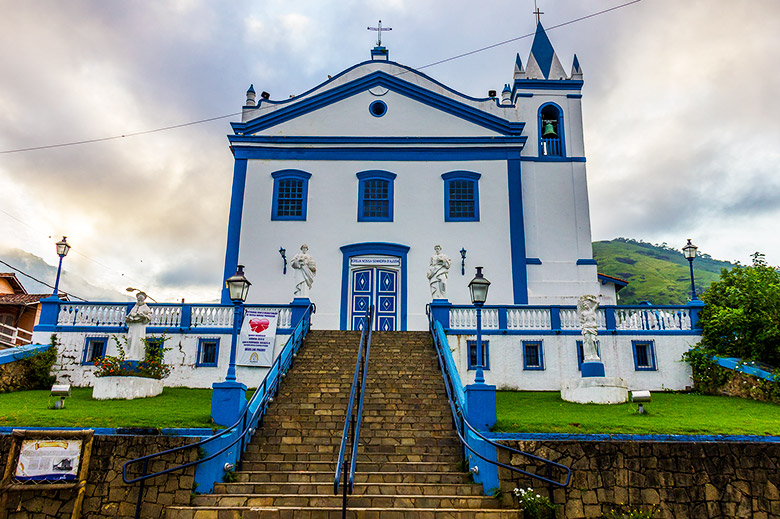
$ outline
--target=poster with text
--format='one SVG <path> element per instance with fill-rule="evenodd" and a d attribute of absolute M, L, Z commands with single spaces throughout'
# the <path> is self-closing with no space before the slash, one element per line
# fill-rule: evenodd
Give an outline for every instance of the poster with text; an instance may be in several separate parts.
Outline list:
<path fill-rule="evenodd" d="M 245 310 L 244 318 L 240 333 L 238 349 L 236 356 L 236 364 L 241 366 L 270 367 L 273 360 L 274 347 L 276 335 L 278 316 L 278 312 L 249 308 Z"/>
<path fill-rule="evenodd" d="M 75 481 L 77 477 L 82 444 L 82 440 L 66 439 L 31 439 L 22 441 L 15 477 L 18 481 Z"/>

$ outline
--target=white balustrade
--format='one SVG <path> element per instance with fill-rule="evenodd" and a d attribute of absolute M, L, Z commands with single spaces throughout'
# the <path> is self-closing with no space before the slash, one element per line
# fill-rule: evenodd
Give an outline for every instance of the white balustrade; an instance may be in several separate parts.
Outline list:
<path fill-rule="evenodd" d="M 94 305 L 61 303 L 59 310 L 57 322 L 57 326 L 120 326 L 124 324 L 124 319 L 127 312 L 127 305 L 121 304 L 98 304 Z"/>
<path fill-rule="evenodd" d="M 159 327 L 179 327 L 181 322 L 182 307 L 178 305 L 176 306 L 150 306 L 152 313 L 152 319 L 148 326 Z"/>
<path fill-rule="evenodd" d="M 660 331 L 666 330 L 673 331 L 680 331 L 691 330 L 691 324 L 690 311 L 687 309 L 623 309 L 615 308 L 616 326 L 617 330 Z"/>
<path fill-rule="evenodd" d="M 549 308 L 531 308 L 527 309 L 521 308 L 507 308 L 507 330 L 549 330 L 551 327 L 551 317 Z"/>
<path fill-rule="evenodd" d="M 476 317 L 477 313 L 475 308 L 452 308 L 450 311 L 450 329 L 467 329 L 472 330 L 476 329 L 477 323 Z M 490 308 L 482 310 L 482 329 L 489 330 L 499 329 L 499 310 L 495 308 Z"/>
<path fill-rule="evenodd" d="M 191 327 L 206 327 L 231 328 L 233 324 L 233 307 L 227 306 L 193 306 L 191 313 Z"/>
<path fill-rule="evenodd" d="M 561 308 L 560 312 L 561 330 L 580 330 L 581 328 L 578 317 L 576 309 L 572 308 Z"/>

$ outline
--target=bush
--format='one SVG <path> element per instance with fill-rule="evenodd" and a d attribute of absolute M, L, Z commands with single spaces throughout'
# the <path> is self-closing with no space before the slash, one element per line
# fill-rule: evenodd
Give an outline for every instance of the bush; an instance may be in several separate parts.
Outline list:
<path fill-rule="evenodd" d="M 519 508 L 524 511 L 524 515 L 526 519 L 556 519 L 559 506 L 552 503 L 548 498 L 535 493 L 531 487 L 524 489 L 516 488 L 512 491 L 517 498 Z"/>
<path fill-rule="evenodd" d="M 164 362 L 164 354 L 171 349 L 163 347 L 168 338 L 164 335 L 150 339 L 144 338 L 145 351 L 143 360 L 136 363 L 126 360 L 126 354 L 122 342 L 127 346 L 127 338 L 123 336 L 121 341 L 117 336 L 113 336 L 118 352 L 117 356 L 106 355 L 96 360 L 94 364 L 98 368 L 94 373 L 96 377 L 115 376 L 134 376 L 158 379 L 166 378 L 171 373 L 171 366 Z"/>
<path fill-rule="evenodd" d="M 754 253 L 752 265 L 721 270 L 721 279 L 713 283 L 702 298 L 706 305 L 701 313 L 699 322 L 702 327 L 702 349 L 723 356 L 736 357 L 746 361 L 759 361 L 774 365 L 780 365 L 780 273 L 774 268 L 767 265 L 762 254 Z"/>
<path fill-rule="evenodd" d="M 56 335 L 52 334 L 50 348 L 31 357 L 19 362 L 23 365 L 25 384 L 25 389 L 39 389 L 48 390 L 56 381 L 56 377 L 50 373 L 57 359 L 57 347 L 58 343 Z"/>

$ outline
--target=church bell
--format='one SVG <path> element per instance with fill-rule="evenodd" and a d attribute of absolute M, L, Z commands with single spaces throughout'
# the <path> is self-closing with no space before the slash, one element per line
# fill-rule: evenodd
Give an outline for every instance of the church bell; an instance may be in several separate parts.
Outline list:
<path fill-rule="evenodd" d="M 542 136 L 544 138 L 552 138 L 557 137 L 557 134 L 551 121 L 547 121 L 544 127 L 544 130 Z"/>

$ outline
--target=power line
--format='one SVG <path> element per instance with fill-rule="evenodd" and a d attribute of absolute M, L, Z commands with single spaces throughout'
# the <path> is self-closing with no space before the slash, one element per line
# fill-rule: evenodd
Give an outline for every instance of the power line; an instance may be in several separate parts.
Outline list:
<path fill-rule="evenodd" d="M 54 291 L 54 286 L 51 285 L 34 277 L 15 267 L 0 259 L 0 263 L 39 283 L 50 288 Z M 67 295 L 68 297 L 86 302 L 87 300 L 64 291 L 58 290 L 60 292 Z"/>
<path fill-rule="evenodd" d="M 229 114 L 148 130 L 100 138 L 24 148 L 20 148 L 0 151 L 0 154 L 18 153 L 65 147 L 102 142 L 166 131 L 237 116 L 242 114 L 242 111 Z M 524 35 L 510 39 L 471 51 L 424 65 L 414 70 L 420 70 L 472 55 L 533 36 L 536 33 L 529 33 Z M 623 8 L 640 2 L 642 0 L 634 0 L 594 13 L 546 28 L 546 30 L 552 30 Z M 405 71 L 397 75 L 408 73 Z"/>

